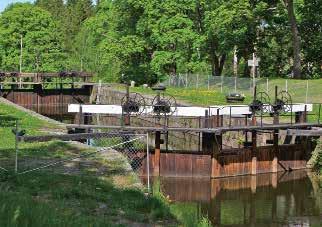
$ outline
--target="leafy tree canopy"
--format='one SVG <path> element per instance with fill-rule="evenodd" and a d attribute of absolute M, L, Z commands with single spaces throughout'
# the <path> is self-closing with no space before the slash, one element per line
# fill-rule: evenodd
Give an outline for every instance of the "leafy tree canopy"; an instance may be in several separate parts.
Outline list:
<path fill-rule="evenodd" d="M 21 39 L 23 44 L 22 59 L 22 71 L 26 72 L 37 71 L 57 71 L 63 69 L 65 56 L 62 46 L 61 34 L 53 18 L 50 13 L 42 9 L 27 3 L 25 4 L 19 3 L 8 7 L 0 16 L 0 70 L 19 71 L 20 53 Z"/>

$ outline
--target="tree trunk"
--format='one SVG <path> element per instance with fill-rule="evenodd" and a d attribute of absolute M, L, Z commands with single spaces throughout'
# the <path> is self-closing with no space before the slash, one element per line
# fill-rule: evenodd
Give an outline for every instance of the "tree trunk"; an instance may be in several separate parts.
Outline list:
<path fill-rule="evenodd" d="M 284 0 L 287 9 L 289 22 L 291 27 L 292 38 L 293 44 L 293 72 L 294 78 L 298 79 L 302 78 L 301 71 L 301 41 L 296 19 L 295 15 L 294 8 L 293 0 Z"/>
<path fill-rule="evenodd" d="M 224 64 L 226 60 L 226 54 L 224 54 L 218 57 L 216 53 L 216 49 L 217 45 L 216 41 L 213 39 L 211 39 L 209 45 L 209 53 L 211 61 L 212 76 L 221 76 L 223 70 Z"/>
<path fill-rule="evenodd" d="M 226 54 L 224 54 L 218 58 L 215 54 L 214 58 L 213 67 L 212 66 L 213 70 L 213 75 L 216 76 L 221 76 L 223 69 L 226 58 Z"/>

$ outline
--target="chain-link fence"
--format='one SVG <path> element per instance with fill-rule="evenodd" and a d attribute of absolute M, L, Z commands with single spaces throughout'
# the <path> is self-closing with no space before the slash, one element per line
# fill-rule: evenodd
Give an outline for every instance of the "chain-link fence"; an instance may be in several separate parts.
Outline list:
<path fill-rule="evenodd" d="M 20 175 L 43 171 L 50 172 L 57 174 L 80 175 L 100 176 L 123 175 L 128 175 L 139 180 L 138 177 L 143 176 L 149 179 L 149 148 L 148 144 L 149 138 L 147 134 L 136 134 L 132 132 L 116 132 L 112 131 L 98 132 L 87 132 L 71 134 L 62 134 L 38 135 L 30 136 L 29 133 L 34 134 L 33 129 L 24 127 L 23 129 L 19 128 L 17 121 L 7 121 L 5 127 L 8 133 L 6 143 L 3 138 L 0 143 L 0 170 L 1 174 L 16 174 Z M 148 185 L 149 190 L 149 180 Z"/>
<path fill-rule="evenodd" d="M 210 75 L 196 74 L 179 74 L 175 76 L 170 76 L 162 83 L 165 85 L 171 87 L 189 88 L 198 89 L 214 90 L 215 89 L 225 94 L 233 92 L 243 93 L 247 96 L 252 96 L 254 87 L 256 85 L 258 90 L 265 91 L 272 97 L 274 96 L 275 86 L 278 86 L 280 90 L 286 90 L 291 94 L 293 98 L 293 102 L 308 103 L 318 103 L 322 102 L 321 93 L 321 85 L 313 80 L 304 80 L 282 79 L 258 78 L 255 79 L 251 78 L 231 77 L 225 76 L 218 77 Z"/>

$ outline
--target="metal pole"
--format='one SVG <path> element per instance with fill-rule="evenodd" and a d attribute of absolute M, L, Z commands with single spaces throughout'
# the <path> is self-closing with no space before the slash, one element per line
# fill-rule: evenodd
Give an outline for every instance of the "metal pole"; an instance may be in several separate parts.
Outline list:
<path fill-rule="evenodd" d="M 256 60 L 256 56 L 254 52 L 253 54 L 253 94 L 255 92 L 254 89 L 256 85 L 256 64 L 255 66 Z"/>
<path fill-rule="evenodd" d="M 266 89 L 268 95 L 269 89 L 269 79 L 267 77 L 266 82 Z"/>
<path fill-rule="evenodd" d="M 235 94 L 237 91 L 237 77 L 233 78 L 236 79 L 234 81 L 235 85 L 234 90 L 235 88 Z"/>
<path fill-rule="evenodd" d="M 306 103 L 308 103 L 308 90 L 309 86 L 309 82 L 307 79 L 306 88 Z"/>
<path fill-rule="evenodd" d="M 186 84 L 186 89 L 188 86 L 188 74 L 186 72 L 185 76 Z"/>
<path fill-rule="evenodd" d="M 20 65 L 19 72 L 22 73 L 22 59 L 23 49 L 23 45 L 22 34 L 20 37 L 20 64 L 19 62 Z"/>
<path fill-rule="evenodd" d="M 197 74 L 197 80 L 196 87 L 198 90 L 199 86 L 199 74 Z"/>
<path fill-rule="evenodd" d="M 20 58 L 19 63 L 20 67 L 19 68 L 20 76 L 21 76 L 22 70 L 22 63 L 23 47 L 23 43 L 22 34 L 20 37 Z M 22 83 L 21 78 L 21 77 L 19 79 L 19 88 L 22 88 L 21 81 Z"/>
<path fill-rule="evenodd" d="M 18 120 L 16 120 L 16 127 L 15 131 L 16 129 L 15 136 L 15 173 L 19 172 L 18 171 L 18 132 L 19 134 L 18 129 L 19 129 L 18 124 Z"/>
<path fill-rule="evenodd" d="M 285 83 L 285 89 L 287 93 L 288 90 L 288 80 L 286 78 Z"/>
<path fill-rule="evenodd" d="M 150 170 L 149 166 L 150 168 L 149 163 L 149 135 L 148 132 L 146 136 L 147 144 L 146 142 L 147 156 L 147 182 L 148 192 L 150 192 Z"/>
<path fill-rule="evenodd" d="M 200 136 L 201 138 L 201 134 L 199 131 L 198 133 L 198 152 L 200 152 L 201 139 Z M 201 128 L 201 117 L 197 117 L 199 118 L 198 121 L 199 119 L 198 124 L 199 128 Z"/>
<path fill-rule="evenodd" d="M 320 102 L 319 106 L 319 110 L 318 123 L 320 123 L 321 111 L 321 106 L 322 104 Z"/>
<path fill-rule="evenodd" d="M 221 93 L 223 93 L 223 76 L 221 76 Z"/>
<path fill-rule="evenodd" d="M 208 85 L 207 83 L 208 87 L 208 91 L 210 88 L 210 83 L 209 78 L 210 80 L 209 75 L 208 73 L 207 77 L 207 81 Z"/>
<path fill-rule="evenodd" d="M 230 106 L 229 120 L 229 127 L 231 127 L 231 123 L 232 111 L 232 106 Z"/>
<path fill-rule="evenodd" d="M 293 123 L 293 104 L 291 104 L 291 126 Z"/>

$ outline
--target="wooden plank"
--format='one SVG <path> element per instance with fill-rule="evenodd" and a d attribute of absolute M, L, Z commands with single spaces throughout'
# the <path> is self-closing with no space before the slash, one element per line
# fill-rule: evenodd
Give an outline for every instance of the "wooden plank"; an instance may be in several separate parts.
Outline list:
<path fill-rule="evenodd" d="M 52 135 L 32 136 L 22 136 L 18 137 L 20 142 L 45 142 L 53 140 L 59 140 L 66 141 L 77 140 L 93 138 L 112 138 L 117 136 L 120 137 L 125 136 L 129 136 L 134 135 L 124 132 L 125 133 L 120 132 L 110 133 L 112 132 L 107 132 L 105 133 L 86 133 L 68 134 Z"/>
<path fill-rule="evenodd" d="M 303 136 L 322 136 L 322 129 L 316 129 L 306 130 L 300 129 L 302 130 L 298 129 L 288 129 L 287 131 L 287 135 L 288 135 L 292 136 L 290 135 Z"/>
<path fill-rule="evenodd" d="M 258 130 L 291 129 L 301 128 L 316 127 L 322 127 L 322 123 L 299 123 L 297 124 L 282 124 L 274 125 L 252 126 L 247 126 L 229 127 L 207 128 L 194 128 L 172 127 L 164 127 L 160 128 L 152 127 L 144 127 L 126 126 L 104 125 L 89 125 L 67 124 L 64 125 L 68 128 L 74 128 L 95 129 L 117 129 L 145 131 L 149 131 L 153 132 L 158 131 L 164 132 L 168 131 L 179 132 L 204 132 L 215 133 L 219 135 L 225 132 L 232 131 L 247 131 Z"/>

